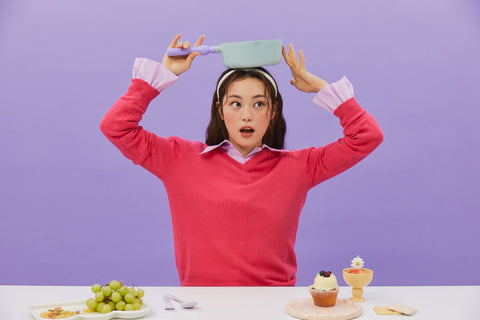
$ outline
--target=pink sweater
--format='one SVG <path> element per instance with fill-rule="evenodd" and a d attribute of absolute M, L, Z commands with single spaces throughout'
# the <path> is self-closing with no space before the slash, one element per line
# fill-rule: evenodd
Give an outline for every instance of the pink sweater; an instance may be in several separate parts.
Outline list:
<path fill-rule="evenodd" d="M 281 152 L 264 149 L 243 164 L 232 159 L 220 148 L 201 154 L 206 144 L 174 137 L 164 138 L 147 131 L 138 125 L 149 104 L 160 93 L 143 80 L 133 79 L 127 93 L 118 100 L 107 113 L 101 123 L 101 130 L 114 145 L 128 158 L 151 172 L 163 181 L 168 195 L 172 220 L 177 268 L 182 285 L 235 286 L 294 285 L 296 281 L 296 258 L 294 248 L 299 216 L 309 189 L 349 168 L 373 151 L 382 141 L 383 135 L 375 119 L 359 106 L 354 98 L 347 100 L 334 111 L 344 129 L 344 137 L 326 146 Z"/>

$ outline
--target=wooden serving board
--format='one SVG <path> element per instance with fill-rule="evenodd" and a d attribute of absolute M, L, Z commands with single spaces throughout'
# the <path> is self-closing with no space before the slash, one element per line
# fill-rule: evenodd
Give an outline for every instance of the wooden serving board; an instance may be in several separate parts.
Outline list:
<path fill-rule="evenodd" d="M 312 298 L 305 298 L 292 301 L 287 306 L 287 313 L 293 317 L 306 320 L 346 320 L 358 317 L 363 313 L 360 305 L 352 301 L 343 299 L 337 299 L 335 306 L 329 307 L 319 307 L 314 305 Z"/>

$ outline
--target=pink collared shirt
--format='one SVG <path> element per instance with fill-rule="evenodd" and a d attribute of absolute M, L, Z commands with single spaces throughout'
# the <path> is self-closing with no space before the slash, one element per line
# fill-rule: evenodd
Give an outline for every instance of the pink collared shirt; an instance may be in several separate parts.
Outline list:
<path fill-rule="evenodd" d="M 143 80 L 160 92 L 172 85 L 180 78 L 162 64 L 156 61 L 146 58 L 136 58 L 134 63 L 132 75 L 134 79 L 139 79 Z M 313 99 L 314 103 L 331 113 L 335 111 L 340 104 L 354 97 L 353 87 L 349 80 L 344 76 L 339 81 L 329 84 L 316 93 Z M 208 146 L 200 153 L 203 154 L 220 147 L 232 158 L 240 163 L 244 163 L 250 159 L 264 148 L 277 152 L 289 152 L 286 150 L 274 149 L 264 144 L 260 147 L 256 147 L 248 154 L 244 157 L 230 141 L 224 139 L 220 144 Z"/>
<path fill-rule="evenodd" d="M 261 151 L 265 148 L 271 151 L 278 152 L 288 152 L 288 150 L 280 149 L 276 149 L 268 146 L 264 144 L 260 147 L 256 147 L 248 154 L 244 157 L 238 150 L 229 140 L 225 140 L 220 143 L 216 145 L 211 145 L 206 147 L 200 154 L 204 154 L 213 150 L 219 147 L 223 150 L 233 159 L 243 164 L 250 159 L 256 154 Z"/>

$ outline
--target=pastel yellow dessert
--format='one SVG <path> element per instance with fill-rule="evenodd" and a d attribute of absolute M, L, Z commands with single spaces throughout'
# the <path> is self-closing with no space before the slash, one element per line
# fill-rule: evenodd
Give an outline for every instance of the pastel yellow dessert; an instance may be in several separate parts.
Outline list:
<path fill-rule="evenodd" d="M 314 284 L 309 288 L 309 291 L 312 296 L 314 304 L 320 307 L 333 307 L 336 303 L 337 297 L 339 289 L 336 277 L 331 271 L 320 271 L 316 276 L 314 280 Z"/>

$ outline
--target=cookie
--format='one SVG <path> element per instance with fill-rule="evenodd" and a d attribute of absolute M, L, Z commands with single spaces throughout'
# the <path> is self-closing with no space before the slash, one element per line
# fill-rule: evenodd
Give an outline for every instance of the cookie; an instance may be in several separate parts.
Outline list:
<path fill-rule="evenodd" d="M 418 310 L 415 308 L 404 305 L 398 304 L 393 304 L 388 306 L 387 307 L 391 310 L 401 312 L 402 314 L 411 315 L 415 314 Z"/>
<path fill-rule="evenodd" d="M 400 315 L 403 313 L 395 311 L 394 311 L 385 306 L 377 306 L 373 308 L 377 315 Z"/>

